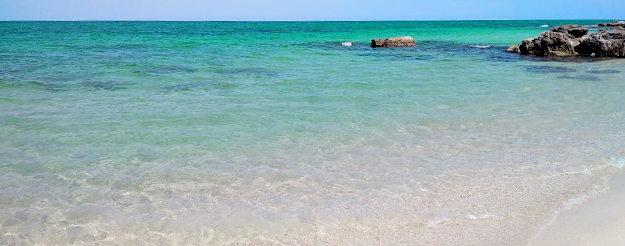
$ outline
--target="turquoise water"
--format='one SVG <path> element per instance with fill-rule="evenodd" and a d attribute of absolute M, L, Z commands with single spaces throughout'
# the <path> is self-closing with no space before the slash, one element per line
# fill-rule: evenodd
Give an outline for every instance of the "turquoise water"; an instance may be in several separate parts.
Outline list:
<path fill-rule="evenodd" d="M 625 60 L 547 60 L 505 53 L 507 46 L 550 29 L 540 25 L 594 24 L 602 21 L 449 21 L 445 22 L 0 22 L 0 245 L 62 244 L 159 245 L 294 245 L 523 245 L 559 212 L 607 189 L 607 180 L 624 165 Z M 369 49 L 370 39 L 410 35 L 418 41 L 415 48 Z M 341 42 L 354 42 L 352 47 L 341 46 Z"/>

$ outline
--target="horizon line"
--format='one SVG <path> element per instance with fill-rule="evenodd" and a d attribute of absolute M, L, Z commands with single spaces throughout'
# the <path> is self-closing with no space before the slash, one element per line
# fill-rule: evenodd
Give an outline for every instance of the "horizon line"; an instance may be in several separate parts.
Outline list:
<path fill-rule="evenodd" d="M 408 22 L 431 21 L 499 21 L 556 21 L 560 20 L 564 21 L 569 20 L 581 20 L 585 21 L 598 20 L 621 20 L 619 19 L 608 18 L 606 19 L 435 19 L 413 20 L 400 20 L 396 19 L 382 20 L 160 20 L 156 19 L 132 20 L 98 19 L 62 20 L 39 20 L 35 19 L 29 20 L 0 20 L 0 22 L 387 22 L 385 21 L 391 22 L 395 21 L 400 22 L 404 21 Z"/>

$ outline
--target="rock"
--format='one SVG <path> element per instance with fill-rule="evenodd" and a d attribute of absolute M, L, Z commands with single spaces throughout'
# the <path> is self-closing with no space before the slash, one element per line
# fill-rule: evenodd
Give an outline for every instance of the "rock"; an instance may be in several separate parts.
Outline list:
<path fill-rule="evenodd" d="M 579 45 L 575 47 L 575 51 L 579 54 L 584 56 L 599 57 L 625 57 L 625 30 L 603 30 L 594 34 L 586 36 L 582 38 Z"/>
<path fill-rule="evenodd" d="M 569 56 L 577 54 L 573 48 L 579 44 L 579 40 L 576 40 L 575 37 L 565 32 L 546 31 L 542 33 L 536 38 L 530 38 L 523 41 L 519 48 L 521 54 L 541 56 L 547 56 L 551 55 L 560 56 Z"/>
<path fill-rule="evenodd" d="M 555 27 L 549 31 L 543 32 L 537 37 L 523 40 L 517 51 L 515 45 L 511 46 L 506 50 L 509 52 L 518 52 L 525 55 L 546 56 L 577 56 L 575 55 L 594 57 L 625 57 L 625 30 L 618 28 L 607 30 L 602 30 L 596 33 L 589 34 L 587 28 L 579 25 L 564 25 Z M 622 22 L 613 23 L 618 24 Z"/>
<path fill-rule="evenodd" d="M 561 25 L 563 26 L 558 26 L 554 27 L 551 31 L 555 32 L 559 32 L 568 34 L 576 38 L 579 38 L 585 35 L 589 32 L 588 28 L 583 26 L 577 25 Z"/>
<path fill-rule="evenodd" d="M 625 27 L 625 21 L 621 21 L 615 20 L 609 23 L 599 23 L 598 26 L 607 27 L 611 27 L 620 26 Z"/>
<path fill-rule="evenodd" d="M 403 36 L 401 37 L 394 37 L 386 39 L 373 39 L 371 45 L 372 48 L 383 47 L 409 47 L 416 46 L 416 42 L 415 41 L 412 37 L 408 36 Z"/>
<path fill-rule="evenodd" d="M 520 53 L 519 45 L 515 44 L 514 44 L 510 46 L 506 51 L 510 53 Z"/>

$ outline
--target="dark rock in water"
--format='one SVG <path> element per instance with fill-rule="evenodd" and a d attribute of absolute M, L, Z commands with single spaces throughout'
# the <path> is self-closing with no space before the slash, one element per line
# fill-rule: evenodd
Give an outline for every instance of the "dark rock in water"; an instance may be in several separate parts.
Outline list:
<path fill-rule="evenodd" d="M 599 23 L 598 26 L 605 27 L 616 27 L 620 26 L 621 27 L 625 27 L 625 21 L 621 21 L 615 20 L 609 23 Z"/>
<path fill-rule="evenodd" d="M 620 71 L 616 70 L 590 70 L 585 72 L 588 72 L 586 73 L 597 74 L 613 74 L 620 73 Z"/>
<path fill-rule="evenodd" d="M 536 38 L 530 38 L 523 41 L 519 48 L 521 54 L 526 54 L 540 56 L 546 56 L 550 55 L 563 56 L 576 55 L 576 54 L 573 48 L 579 44 L 579 40 L 577 40 L 571 35 L 567 33 L 563 32 L 548 31 L 542 33 Z"/>
<path fill-rule="evenodd" d="M 528 72 L 541 74 L 552 73 L 567 73 L 574 72 L 577 70 L 570 68 L 566 67 L 554 66 L 543 66 L 533 65 L 531 66 L 526 66 L 526 69 Z"/>
<path fill-rule="evenodd" d="M 549 31 L 543 32 L 537 37 L 524 40 L 519 47 L 518 52 L 525 55 L 546 56 L 571 56 L 606 57 L 625 57 L 625 30 L 602 30 L 593 34 L 588 34 L 588 28 L 577 25 L 565 25 L 555 27 Z M 515 52 L 514 45 L 508 49 L 508 52 Z"/>
<path fill-rule="evenodd" d="M 575 51 L 579 54 L 584 56 L 599 57 L 625 57 L 625 31 L 621 30 L 615 30 L 611 31 L 603 30 L 591 35 L 582 37 L 579 45 L 575 47 Z"/>
<path fill-rule="evenodd" d="M 506 52 L 511 53 L 520 53 L 519 45 L 513 44 L 515 45 L 511 45 L 506 51 Z"/>
<path fill-rule="evenodd" d="M 396 37 L 385 39 L 373 39 L 371 45 L 372 48 L 383 47 L 409 47 L 416 46 L 416 42 L 415 41 L 412 37 L 408 36 L 403 36 L 401 37 Z"/>

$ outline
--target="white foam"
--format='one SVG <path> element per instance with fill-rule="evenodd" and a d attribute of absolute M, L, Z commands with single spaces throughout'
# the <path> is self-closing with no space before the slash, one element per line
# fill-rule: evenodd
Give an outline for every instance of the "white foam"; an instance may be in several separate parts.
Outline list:
<path fill-rule="evenodd" d="M 492 47 L 489 45 L 473 45 L 472 47 L 483 49 L 487 49 Z"/>
<path fill-rule="evenodd" d="M 451 219 L 447 218 L 442 218 L 440 219 L 428 220 L 426 227 L 429 228 L 438 228 L 440 224 L 446 221 L 448 221 Z"/>
<path fill-rule="evenodd" d="M 582 170 L 582 173 L 587 175 L 591 175 L 596 171 L 604 170 L 606 168 L 610 168 L 623 169 L 625 166 L 625 158 L 621 157 L 610 157 L 604 164 L 592 167 L 587 167 Z"/>
<path fill-rule="evenodd" d="M 349 47 L 353 45 L 353 43 L 351 42 L 344 42 L 340 44 L 343 46 Z"/>
<path fill-rule="evenodd" d="M 613 167 L 620 169 L 624 167 L 625 167 L 625 158 L 611 158 L 607 165 Z"/>
<path fill-rule="evenodd" d="M 608 179 L 604 180 L 604 184 L 595 186 L 593 190 L 591 190 L 591 192 L 583 194 L 579 194 L 566 200 L 563 204 L 565 208 L 569 209 L 575 206 L 583 203 L 589 199 L 595 197 L 600 194 L 606 192 L 608 189 Z"/>
<path fill-rule="evenodd" d="M 541 25 L 538 27 L 549 27 L 549 25 Z"/>
<path fill-rule="evenodd" d="M 468 214 L 470 215 L 466 215 L 466 217 L 472 220 L 487 219 L 496 217 L 494 216 L 496 215 L 486 214 L 476 215 Z"/>

